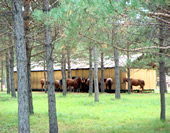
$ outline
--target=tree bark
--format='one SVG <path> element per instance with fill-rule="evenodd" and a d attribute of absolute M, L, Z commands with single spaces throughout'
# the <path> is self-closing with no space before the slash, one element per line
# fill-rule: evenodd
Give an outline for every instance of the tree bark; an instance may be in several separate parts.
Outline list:
<path fill-rule="evenodd" d="M 49 132 L 52 133 L 58 133 L 58 125 L 57 121 L 56 106 L 55 92 L 54 83 L 55 85 L 54 81 L 54 77 L 53 60 L 52 54 L 53 52 L 52 40 L 51 33 L 51 28 L 50 24 L 46 24 L 45 27 L 45 37 L 46 43 L 45 41 L 46 53 L 47 70 L 48 82 L 47 81 L 48 92 L 48 104 L 49 120 Z M 48 0 L 44 0 L 43 3 L 44 8 L 43 9 L 45 14 L 48 15 L 50 14 L 48 14 L 49 8 L 49 2 Z"/>
<path fill-rule="evenodd" d="M 66 65 L 65 52 L 65 48 L 62 48 L 62 64 L 61 62 L 62 68 L 62 86 L 63 92 L 63 96 L 66 96 L 67 90 L 66 77 Z"/>
<path fill-rule="evenodd" d="M 165 93 L 168 93 L 166 81 L 166 77 L 165 66 L 164 68 L 164 81 L 165 89 Z"/>
<path fill-rule="evenodd" d="M 4 74 L 3 70 L 4 66 L 3 68 L 3 60 L 1 60 L 1 91 L 3 91 L 3 83 L 4 85 L 3 80 L 4 77 L 3 72 Z"/>
<path fill-rule="evenodd" d="M 163 51 L 161 48 L 159 52 L 160 54 L 159 69 L 160 83 L 160 94 L 161 108 L 160 118 L 161 120 L 165 120 L 165 73 L 164 64 L 165 66 L 164 57 L 162 55 Z M 159 34 L 160 34 L 159 39 L 159 45 L 162 46 L 163 46 L 163 27 L 164 26 L 160 25 L 160 29 Z"/>
<path fill-rule="evenodd" d="M 131 88 L 130 75 L 130 68 L 128 66 L 127 70 L 128 78 L 128 94 L 131 94 L 131 89 L 133 88 Z"/>
<path fill-rule="evenodd" d="M 118 99 L 120 98 L 120 82 L 119 67 L 119 55 L 118 50 L 114 48 L 114 55 L 115 69 L 115 98 Z M 113 47 L 114 34 L 114 30 L 117 30 L 113 28 L 112 29 L 112 45 Z"/>
<path fill-rule="evenodd" d="M 71 67 L 70 54 L 70 47 L 68 45 L 67 50 L 67 61 L 68 69 L 67 70 L 68 74 L 68 78 L 71 78 Z M 70 85 L 68 89 L 71 90 L 71 86 Z"/>
<path fill-rule="evenodd" d="M 45 93 L 47 93 L 47 87 L 46 80 L 47 82 L 46 73 L 46 65 L 45 67 L 46 62 L 44 60 L 44 85 Z"/>
<path fill-rule="evenodd" d="M 98 67 L 97 54 L 97 47 L 95 44 L 94 49 L 94 82 L 95 96 L 95 102 L 99 102 L 99 94 L 98 81 Z"/>
<path fill-rule="evenodd" d="M 70 47 L 67 47 L 67 59 L 68 63 L 67 61 L 68 67 L 68 78 L 71 78 L 71 67 L 70 54 Z"/>
<path fill-rule="evenodd" d="M 10 71 L 9 66 L 10 66 L 9 61 L 9 55 L 7 51 L 6 54 L 6 74 L 7 88 L 7 94 L 10 94 L 11 90 L 10 85 L 10 74 L 9 69 Z"/>
<path fill-rule="evenodd" d="M 26 51 L 24 33 L 24 25 L 22 13 L 23 2 L 18 0 L 12 0 L 12 8 L 14 21 L 15 33 L 15 42 L 16 48 L 17 66 L 17 77 L 18 95 L 18 123 L 19 127 L 18 129 L 19 133 L 28 133 L 30 132 L 29 119 L 29 113 L 28 96 L 28 92 L 27 85 L 28 87 L 27 70 L 27 62 Z"/>
<path fill-rule="evenodd" d="M 127 65 L 127 69 L 128 83 L 128 94 L 131 94 L 131 89 L 133 88 L 131 88 L 130 75 L 130 67 L 128 63 Z M 129 62 L 129 52 L 127 52 L 127 58 Z M 128 43 L 128 48 L 127 48 L 129 51 L 129 45 Z"/>
<path fill-rule="evenodd" d="M 120 98 L 120 81 L 119 68 L 119 55 L 118 50 L 114 49 L 114 54 L 115 68 L 115 98 L 118 99 Z"/>
<path fill-rule="evenodd" d="M 93 92 L 93 74 L 92 61 L 92 48 L 89 48 L 89 70 L 90 68 L 89 73 L 89 96 L 92 96 Z"/>
<path fill-rule="evenodd" d="M 104 53 L 101 53 L 101 91 L 103 94 L 104 90 Z"/>
<path fill-rule="evenodd" d="M 13 38 L 12 40 L 12 34 L 11 33 L 7 34 L 9 35 L 10 45 L 11 46 L 10 51 L 10 79 L 11 83 L 10 81 L 11 85 L 10 83 L 11 91 L 12 92 L 11 95 L 12 97 L 16 98 L 15 86 L 14 81 L 14 57 L 13 44 L 13 40 L 12 42 Z"/>
<path fill-rule="evenodd" d="M 26 51 L 27 57 L 27 69 L 28 85 L 28 93 L 29 109 L 29 113 L 31 114 L 35 113 L 33 111 L 33 105 L 32 96 L 31 81 L 31 63 L 30 65 L 31 61 L 31 47 L 28 36 L 30 32 L 30 26 L 29 28 L 30 24 L 30 0 L 24 0 L 24 20 L 25 36 Z"/>

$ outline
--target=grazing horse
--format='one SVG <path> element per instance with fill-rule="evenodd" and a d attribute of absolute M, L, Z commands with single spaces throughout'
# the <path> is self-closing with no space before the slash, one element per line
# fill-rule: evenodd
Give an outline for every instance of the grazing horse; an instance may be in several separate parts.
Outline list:
<path fill-rule="evenodd" d="M 78 77 L 74 79 L 68 79 L 66 80 L 67 86 L 67 88 L 71 86 L 72 87 L 74 87 L 74 92 L 78 92 L 76 91 L 80 92 L 80 89 L 81 79 L 82 78 Z"/>
<path fill-rule="evenodd" d="M 108 79 L 104 79 L 105 84 L 106 86 L 106 91 L 107 89 L 107 85 L 109 87 L 109 91 L 111 91 L 111 86 L 113 85 L 113 81 L 112 78 L 106 78 Z"/>
<path fill-rule="evenodd" d="M 145 83 L 144 80 L 136 79 L 131 79 L 133 78 L 130 79 L 131 85 L 131 91 L 133 91 L 133 90 L 132 86 L 138 86 L 139 84 L 140 87 L 140 89 L 141 87 L 143 92 L 144 90 Z M 128 78 L 123 78 L 123 80 L 122 84 L 126 82 L 128 82 Z"/>

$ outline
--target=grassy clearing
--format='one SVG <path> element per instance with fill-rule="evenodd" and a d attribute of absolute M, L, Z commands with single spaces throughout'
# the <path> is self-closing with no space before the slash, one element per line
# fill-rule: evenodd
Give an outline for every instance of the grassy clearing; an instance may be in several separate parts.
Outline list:
<path fill-rule="evenodd" d="M 94 97 L 88 97 L 88 93 L 80 94 L 68 93 L 67 97 L 63 97 L 61 93 L 56 93 L 56 102 L 59 131 L 61 133 L 130 133 L 170 133 L 170 94 L 166 94 L 166 122 L 160 121 L 160 94 L 153 93 L 141 94 L 130 94 L 132 95 L 125 94 L 121 94 L 121 99 L 117 100 L 114 97 L 116 96 L 113 94 L 100 94 L 99 103 L 94 103 Z M 0 133 L 17 133 L 17 126 L 18 122 L 17 117 L 17 99 L 11 98 L 11 96 L 4 93 L 0 92 Z M 30 128 L 32 133 L 48 133 L 48 100 L 47 95 L 42 92 L 33 92 L 34 115 L 30 115 Z"/>

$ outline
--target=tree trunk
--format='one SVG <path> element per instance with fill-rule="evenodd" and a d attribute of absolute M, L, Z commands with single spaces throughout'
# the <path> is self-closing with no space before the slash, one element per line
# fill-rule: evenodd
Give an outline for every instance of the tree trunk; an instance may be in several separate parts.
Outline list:
<path fill-rule="evenodd" d="M 67 57 L 68 71 L 68 78 L 71 78 L 71 70 L 70 57 L 70 47 L 67 47 Z M 71 86 L 67 89 L 71 90 Z"/>
<path fill-rule="evenodd" d="M 119 67 L 119 55 L 118 50 L 114 48 L 114 55 L 115 69 L 115 98 L 118 99 L 120 98 L 120 82 Z M 113 47 L 114 34 L 114 30 L 116 31 L 116 28 L 115 26 L 115 29 L 113 27 L 112 30 L 112 45 Z"/>
<path fill-rule="evenodd" d="M 10 86 L 10 74 L 9 69 L 10 71 L 9 66 L 10 66 L 9 61 L 9 55 L 7 51 L 6 54 L 6 74 L 7 88 L 7 94 L 10 94 L 11 89 Z"/>
<path fill-rule="evenodd" d="M 68 78 L 71 78 L 71 67 L 70 54 L 70 47 L 67 47 L 67 59 L 68 63 L 67 61 L 68 65 Z"/>
<path fill-rule="evenodd" d="M 94 82 L 95 96 L 95 102 L 99 102 L 99 94 L 98 81 L 98 67 L 97 54 L 97 47 L 95 44 L 94 49 Z"/>
<path fill-rule="evenodd" d="M 164 68 L 164 81 L 165 89 L 165 93 L 167 93 L 168 92 L 167 87 L 166 81 L 166 77 L 165 66 Z"/>
<path fill-rule="evenodd" d="M 62 48 L 62 65 L 61 63 L 62 67 L 62 86 L 63 92 L 63 96 L 66 96 L 67 90 L 66 77 L 66 65 L 65 52 L 65 48 Z"/>
<path fill-rule="evenodd" d="M 1 60 L 1 91 L 3 91 L 3 83 L 4 85 L 3 80 L 4 77 L 3 72 L 4 74 L 3 69 L 3 60 Z"/>
<path fill-rule="evenodd" d="M 128 66 L 127 70 L 128 78 L 128 94 L 131 94 L 131 89 L 133 88 L 131 88 L 130 75 L 130 68 Z"/>
<path fill-rule="evenodd" d="M 161 120 L 165 120 L 165 73 L 164 64 L 165 66 L 164 57 L 162 55 L 163 51 L 161 48 L 159 52 L 160 54 L 159 69 L 160 83 L 160 96 L 161 100 L 160 98 L 161 102 L 161 111 L 160 118 Z M 163 46 L 163 27 L 164 26 L 160 25 L 160 33 L 159 33 L 160 35 L 159 38 L 160 36 L 159 41 L 160 47 Z"/>
<path fill-rule="evenodd" d="M 45 66 L 46 62 L 44 60 L 44 85 L 45 93 L 47 93 L 47 87 L 46 80 L 47 82 L 46 73 L 46 67 Z"/>
<path fill-rule="evenodd" d="M 104 90 L 104 53 L 101 53 L 101 91 L 103 94 Z"/>
<path fill-rule="evenodd" d="M 130 75 L 130 69 L 129 62 L 128 62 L 127 67 L 127 71 L 128 81 L 128 94 L 131 94 L 131 88 Z M 128 60 L 129 61 L 129 52 L 127 52 L 127 58 Z M 128 43 L 128 48 L 127 48 L 129 51 L 129 45 Z"/>
<path fill-rule="evenodd" d="M 7 34 L 9 35 L 10 45 L 11 46 L 10 51 L 10 78 L 11 84 L 10 85 L 12 94 L 11 92 L 11 96 L 15 98 L 16 98 L 15 86 L 14 81 L 14 69 L 13 71 L 14 67 L 14 53 L 13 48 L 12 44 L 13 46 L 12 35 L 11 33 Z"/>
<path fill-rule="evenodd" d="M 26 51 L 24 35 L 24 25 L 22 13 L 23 3 L 22 1 L 14 0 L 12 2 L 13 13 L 15 32 L 15 40 L 16 48 L 17 66 L 17 77 L 18 95 L 18 123 L 19 127 L 18 129 L 19 133 L 28 133 L 30 132 L 29 119 L 29 113 L 28 96 L 28 92 L 27 85 L 28 87 L 27 70 L 27 62 Z"/>
<path fill-rule="evenodd" d="M 25 36 L 26 51 L 27 57 L 27 69 L 28 85 L 28 93 L 29 109 L 29 113 L 31 114 L 35 113 L 33 111 L 33 105 L 32 96 L 31 81 L 31 63 L 30 65 L 31 59 L 31 46 L 29 41 L 28 36 L 30 32 L 30 27 L 29 29 L 30 21 L 30 0 L 24 0 L 24 20 Z"/>
<path fill-rule="evenodd" d="M 48 86 L 47 84 L 48 90 L 48 104 L 49 120 L 49 132 L 52 133 L 58 133 L 58 127 L 56 111 L 56 101 L 55 97 L 54 78 L 53 59 L 52 55 L 53 51 L 52 41 L 51 32 L 51 28 L 50 24 L 46 24 L 48 25 L 45 25 L 45 35 L 46 41 L 45 45 L 46 49 L 46 55 L 47 69 L 48 83 L 47 81 Z M 45 13 L 45 14 L 50 15 L 48 14 L 49 8 L 49 2 L 48 0 L 44 0 L 43 3 L 44 7 L 43 9 Z"/>
<path fill-rule="evenodd" d="M 164 63 L 165 65 L 164 60 L 163 62 L 160 58 L 159 66 L 160 64 L 159 68 L 160 82 L 160 96 L 161 100 L 160 98 L 161 102 L 161 113 L 160 118 L 161 120 L 165 120 L 165 92 L 164 89 L 165 91 L 164 84 L 164 79 L 163 81 L 164 75 L 163 76 L 164 70 Z"/>
<path fill-rule="evenodd" d="M 119 68 L 119 55 L 118 50 L 114 49 L 114 54 L 115 68 L 115 98 L 118 99 L 120 98 L 120 81 Z"/>
<path fill-rule="evenodd" d="M 93 93 L 93 74 L 92 61 L 92 48 L 89 48 L 89 70 L 90 68 L 89 73 L 89 95 L 90 97 Z"/>

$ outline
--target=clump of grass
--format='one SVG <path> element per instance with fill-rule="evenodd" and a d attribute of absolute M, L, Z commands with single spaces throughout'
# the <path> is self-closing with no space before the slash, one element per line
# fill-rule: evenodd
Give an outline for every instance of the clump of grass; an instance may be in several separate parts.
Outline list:
<path fill-rule="evenodd" d="M 99 96 L 99 102 L 97 103 L 94 102 L 94 97 L 90 97 L 85 93 L 68 93 L 66 97 L 63 97 L 61 93 L 56 93 L 56 103 L 58 123 L 60 133 L 97 133 L 129 133 L 127 132 L 136 133 L 168 133 L 170 130 L 170 112 L 167 111 L 170 110 L 170 94 L 166 94 L 166 116 L 167 120 L 164 122 L 160 121 L 160 95 L 155 93 L 139 94 L 132 94 L 130 95 L 125 93 L 121 94 L 121 100 L 114 99 L 114 94 L 109 94 L 105 93 Z M 30 126 L 31 132 L 40 133 L 45 133 L 49 132 L 48 107 L 48 98 L 46 93 L 40 92 L 33 92 L 34 114 L 30 116 Z M 18 124 L 17 113 L 18 108 L 17 99 L 11 98 L 11 96 L 4 93 L 0 92 L 0 132 L 5 133 L 12 132 L 17 133 Z"/>

